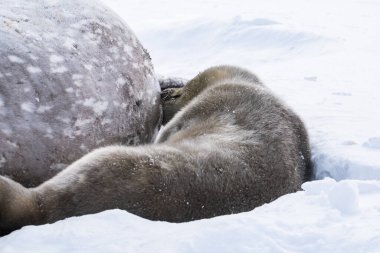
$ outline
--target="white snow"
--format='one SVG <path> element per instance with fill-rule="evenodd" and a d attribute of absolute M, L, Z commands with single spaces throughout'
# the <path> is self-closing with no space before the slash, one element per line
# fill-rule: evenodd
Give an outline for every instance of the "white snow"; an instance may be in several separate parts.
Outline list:
<path fill-rule="evenodd" d="M 380 252 L 380 73 L 379 68 L 380 46 L 380 6 L 377 0 L 312 0 L 272 0 L 268 1 L 250 0 L 201 0 L 183 1 L 167 0 L 163 1 L 149 0 L 102 0 L 124 18 L 150 53 L 157 73 L 166 76 L 190 78 L 209 66 L 221 64 L 235 64 L 254 71 L 266 84 L 304 119 L 310 135 L 317 176 L 319 180 L 327 176 L 332 178 L 305 183 L 302 191 L 284 196 L 250 212 L 179 224 L 149 221 L 120 210 L 111 210 L 97 214 L 70 218 L 53 224 L 40 226 L 29 226 L 0 239 L 0 252 L 195 252 Z M 95 99 L 87 102 L 88 106 L 104 111 L 105 105 Z M 133 53 L 126 46 L 125 53 Z M 79 74 L 72 79 L 81 79 Z"/>
<path fill-rule="evenodd" d="M 380 137 L 372 137 L 368 139 L 363 145 L 363 146 L 368 148 L 371 149 L 380 149 Z"/>
<path fill-rule="evenodd" d="M 357 186 L 351 182 L 347 181 L 346 182 L 342 181 L 341 183 L 331 189 L 328 193 L 328 198 L 331 205 L 333 207 L 340 211 L 341 213 L 346 214 L 353 214 L 359 211 L 359 200 L 358 202 L 359 195 Z"/>
<path fill-rule="evenodd" d="M 309 183 L 305 191 L 287 195 L 280 198 L 270 204 L 262 206 L 250 212 L 179 224 L 150 221 L 120 210 L 112 210 L 93 215 L 71 218 L 48 225 L 40 226 L 28 226 L 1 239 L 2 253 L 23 252 L 154 252 L 216 252 L 344 252 L 379 252 L 380 246 L 379 224 L 373 221 L 379 221 L 380 211 L 380 203 L 372 200 L 380 197 L 380 182 L 345 181 L 337 182 L 329 180 L 315 183 Z M 355 188 L 355 198 L 346 207 L 341 200 L 329 198 L 332 192 L 344 192 L 346 187 Z M 352 204 L 360 207 L 360 211 L 351 214 Z M 348 195 L 353 193 L 349 192 L 342 195 Z"/>

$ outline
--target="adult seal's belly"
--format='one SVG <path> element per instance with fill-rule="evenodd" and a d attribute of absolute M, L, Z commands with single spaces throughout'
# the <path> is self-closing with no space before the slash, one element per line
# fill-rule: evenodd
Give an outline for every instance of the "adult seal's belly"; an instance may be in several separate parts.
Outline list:
<path fill-rule="evenodd" d="M 97 147 L 118 143 L 129 145 L 150 142 L 160 124 L 161 114 L 159 99 L 160 87 L 155 77 L 149 55 L 125 23 L 111 11 L 97 1 L 77 0 L 53 1 L 33 0 L 1 0 L 0 5 L 0 174 L 8 176 L 28 186 L 36 185 L 52 176 L 89 151 Z"/>

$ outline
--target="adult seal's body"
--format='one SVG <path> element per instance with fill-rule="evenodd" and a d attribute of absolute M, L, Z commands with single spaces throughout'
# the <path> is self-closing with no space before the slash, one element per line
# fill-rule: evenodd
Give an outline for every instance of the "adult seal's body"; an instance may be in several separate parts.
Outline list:
<path fill-rule="evenodd" d="M 155 77 L 149 56 L 126 24 L 112 12 L 97 1 L 82 0 L 45 1 L 41 0 L 0 0 L 0 174 L 9 176 L 27 186 L 36 186 L 51 177 L 70 164 L 95 148 L 118 143 L 135 144 L 151 142 L 160 124 L 159 85 Z"/>
<path fill-rule="evenodd" d="M 252 73 L 235 67 L 222 66 L 209 69 L 201 73 L 182 88 L 167 89 L 162 93 L 162 97 L 165 119 L 168 123 L 161 129 L 154 144 L 135 147 L 112 146 L 96 150 L 88 154 L 51 179 L 36 188 L 28 189 L 8 179 L 0 178 L 0 226 L 3 231 L 9 231 L 27 224 L 39 224 L 51 222 L 71 216 L 93 213 L 112 208 L 120 208 L 149 219 L 181 222 L 250 210 L 285 194 L 299 190 L 302 183 L 310 179 L 311 173 L 310 153 L 307 135 L 302 122 L 289 108 L 285 106 L 266 89 Z"/>

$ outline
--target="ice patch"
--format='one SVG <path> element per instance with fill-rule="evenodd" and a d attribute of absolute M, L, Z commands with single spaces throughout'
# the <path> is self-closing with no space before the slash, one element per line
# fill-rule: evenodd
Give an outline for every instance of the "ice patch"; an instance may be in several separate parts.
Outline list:
<path fill-rule="evenodd" d="M 26 66 L 28 67 L 26 68 L 29 73 L 33 74 L 42 72 L 42 70 L 38 67 L 33 66 L 29 65 L 30 66 Z"/>
<path fill-rule="evenodd" d="M 364 147 L 371 149 L 380 149 L 380 137 L 374 137 L 370 138 L 364 143 L 363 144 Z"/>
<path fill-rule="evenodd" d="M 17 56 L 13 55 L 9 55 L 8 58 L 11 62 L 15 63 L 19 63 L 21 64 L 25 63 L 25 61 Z"/>
<path fill-rule="evenodd" d="M 21 105 L 21 109 L 27 112 L 31 112 L 29 113 L 35 112 L 35 108 L 36 109 L 34 104 L 30 102 L 25 102 L 27 103 L 22 103 Z"/>

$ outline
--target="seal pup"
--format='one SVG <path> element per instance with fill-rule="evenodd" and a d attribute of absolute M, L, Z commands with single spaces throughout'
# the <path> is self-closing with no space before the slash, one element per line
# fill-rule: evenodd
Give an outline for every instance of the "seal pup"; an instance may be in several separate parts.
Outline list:
<path fill-rule="evenodd" d="M 285 194 L 300 190 L 301 184 L 311 178 L 312 172 L 308 139 L 305 128 L 300 118 L 269 91 L 256 76 L 243 69 L 230 66 L 218 66 L 206 70 L 191 80 L 182 88 L 167 89 L 162 92 L 162 97 L 165 125 L 160 131 L 154 144 L 133 147 L 121 146 L 111 146 L 95 150 L 78 160 L 54 177 L 35 188 L 28 189 L 9 179 L 0 177 L 0 230 L 4 233 L 14 230 L 24 225 L 50 223 L 68 217 L 94 213 L 108 209 L 119 208 L 148 219 L 175 222 L 182 222 L 251 210 L 256 207 L 269 202 Z"/>

